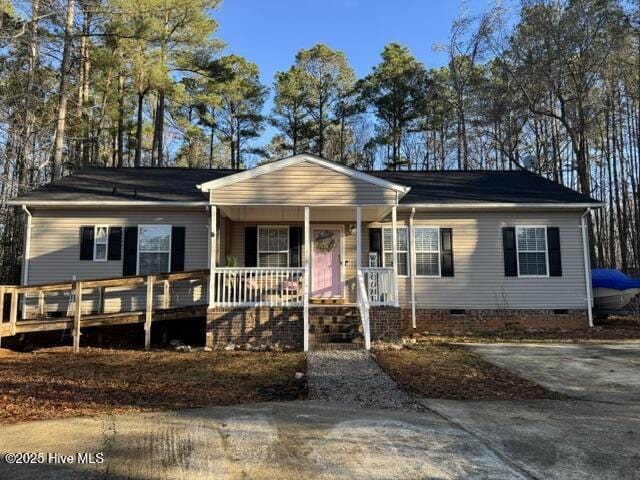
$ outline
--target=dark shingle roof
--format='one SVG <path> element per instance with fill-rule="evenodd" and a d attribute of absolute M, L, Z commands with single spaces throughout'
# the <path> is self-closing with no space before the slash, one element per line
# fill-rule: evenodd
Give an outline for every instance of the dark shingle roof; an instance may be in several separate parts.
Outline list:
<path fill-rule="evenodd" d="M 169 168 L 95 168 L 85 169 L 17 197 L 12 203 L 35 201 L 69 202 L 82 201 L 129 201 L 206 202 L 206 197 L 195 185 L 236 173 L 236 170 Z M 471 203 L 480 202 L 503 203 L 597 203 L 596 200 L 537 175 L 523 171 L 371 171 L 366 173 L 411 188 L 408 194 L 401 200 L 401 204 L 441 203 Z"/>
<path fill-rule="evenodd" d="M 234 170 L 172 168 L 100 168 L 96 167 L 83 169 L 18 197 L 16 201 L 26 200 L 71 201 L 152 201 L 185 202 L 200 201 L 205 203 L 208 198 L 195 186 L 202 183 L 238 172 Z"/>
<path fill-rule="evenodd" d="M 598 201 L 538 175 L 523 170 L 513 171 L 468 171 L 447 170 L 422 172 L 412 171 L 372 171 L 368 173 L 392 182 L 412 187 L 409 192 L 400 203 L 410 204 L 425 203 L 468 203 L 481 202 L 504 203 L 598 203 Z"/>

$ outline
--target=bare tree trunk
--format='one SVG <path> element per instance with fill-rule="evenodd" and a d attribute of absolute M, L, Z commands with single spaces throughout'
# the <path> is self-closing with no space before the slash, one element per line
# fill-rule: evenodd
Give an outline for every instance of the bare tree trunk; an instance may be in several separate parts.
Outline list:
<path fill-rule="evenodd" d="M 147 91 L 147 88 L 142 92 L 138 92 L 137 122 L 136 131 L 136 145 L 134 161 L 134 167 L 141 167 L 142 142 L 143 120 L 144 97 Z"/>
<path fill-rule="evenodd" d="M 118 103 L 117 138 L 116 146 L 117 154 L 117 160 L 116 164 L 119 168 L 124 166 L 124 118 L 125 114 L 124 109 L 125 79 L 124 74 L 121 69 L 118 74 Z"/>
<path fill-rule="evenodd" d="M 67 107 L 68 96 L 69 68 L 73 34 L 73 27 L 75 7 L 75 0 L 67 0 L 67 5 L 63 51 L 62 61 L 60 67 L 60 75 L 59 94 L 57 112 L 57 119 L 55 132 L 54 149 L 52 161 L 52 179 L 58 178 L 61 173 L 62 158 L 63 154 Z"/>

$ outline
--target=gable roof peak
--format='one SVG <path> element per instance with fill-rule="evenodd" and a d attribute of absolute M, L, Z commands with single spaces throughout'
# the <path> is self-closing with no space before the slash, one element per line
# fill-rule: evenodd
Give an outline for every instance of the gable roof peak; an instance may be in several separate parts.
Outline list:
<path fill-rule="evenodd" d="M 309 162 L 332 170 L 344 175 L 384 188 L 392 189 L 398 192 L 403 196 L 408 193 L 411 187 L 404 186 L 349 167 L 343 164 L 328 160 L 316 155 L 309 153 L 301 153 L 259 165 L 251 169 L 227 176 L 223 178 L 215 179 L 196 186 L 202 191 L 205 192 L 243 181 L 265 174 L 274 172 L 286 167 L 305 162 Z"/>

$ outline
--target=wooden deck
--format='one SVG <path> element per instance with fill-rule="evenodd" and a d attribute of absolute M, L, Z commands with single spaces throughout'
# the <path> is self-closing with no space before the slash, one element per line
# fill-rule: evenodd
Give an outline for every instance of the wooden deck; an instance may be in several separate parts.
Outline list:
<path fill-rule="evenodd" d="M 206 301 L 190 302 L 186 305 L 173 305 L 171 292 L 177 282 L 201 281 L 205 284 L 204 291 L 209 277 L 209 270 L 194 271 L 153 275 L 90 280 L 52 284 L 20 286 L 0 286 L 0 338 L 26 333 L 66 330 L 72 330 L 74 351 L 79 351 L 82 328 L 132 324 L 144 324 L 146 349 L 150 348 L 152 322 L 205 317 L 208 305 Z M 107 290 L 116 291 L 125 295 L 132 295 L 131 289 L 145 289 L 143 294 L 144 308 L 128 311 L 108 312 L 104 309 Z M 73 310 L 62 316 L 51 316 L 51 312 L 47 312 L 45 294 L 65 292 L 68 297 L 68 310 Z M 83 297 L 87 291 L 93 292 L 97 310 L 90 313 L 83 312 Z M 35 318 L 23 318 L 26 312 L 27 298 L 30 294 L 32 299 L 37 297 L 39 303 L 35 309 Z M 154 301 L 155 288 L 160 283 L 163 288 L 158 301 Z M 6 315 L 5 302 L 6 298 L 10 298 L 8 315 Z"/>

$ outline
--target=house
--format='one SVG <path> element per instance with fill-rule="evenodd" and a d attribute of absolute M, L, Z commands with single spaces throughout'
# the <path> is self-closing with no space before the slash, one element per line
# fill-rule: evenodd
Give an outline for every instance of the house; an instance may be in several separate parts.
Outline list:
<path fill-rule="evenodd" d="M 593 199 L 526 171 L 360 171 L 308 154 L 300 154 L 244 171 L 165 168 L 87 168 L 14 199 L 11 203 L 24 209 L 26 219 L 25 254 L 22 283 L 27 285 L 88 279 L 157 274 L 169 271 L 210 269 L 212 281 L 184 287 L 178 302 L 207 304 L 207 341 L 210 346 L 268 340 L 309 348 L 309 344 L 362 339 L 368 348 L 372 339 L 397 336 L 412 331 L 446 332 L 499 330 L 515 324 L 523 328 L 580 328 L 591 324 L 591 294 L 586 213 L 601 205 Z M 70 299 L 44 299 L 48 316 L 69 308 Z M 127 300 L 113 298 L 111 308 L 129 308 L 140 299 L 134 292 Z"/>

